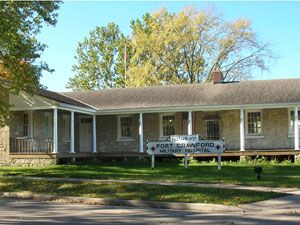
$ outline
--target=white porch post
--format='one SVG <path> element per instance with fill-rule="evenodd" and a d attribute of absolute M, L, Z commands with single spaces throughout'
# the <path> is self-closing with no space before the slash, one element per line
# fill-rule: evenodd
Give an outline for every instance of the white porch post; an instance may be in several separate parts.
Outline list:
<path fill-rule="evenodd" d="M 188 114 L 188 135 L 192 135 L 193 131 L 193 128 L 192 123 L 193 125 L 192 116 L 192 111 L 189 111 Z"/>
<path fill-rule="evenodd" d="M 96 131 L 96 115 L 93 115 L 93 153 L 97 153 L 97 146 Z"/>
<path fill-rule="evenodd" d="M 74 126 L 75 128 L 74 124 L 75 122 L 74 115 L 74 111 L 71 111 L 71 124 L 70 122 L 71 128 L 71 144 L 70 153 L 75 153 L 75 149 L 74 134 Z"/>
<path fill-rule="evenodd" d="M 53 124 L 53 128 L 54 126 L 53 133 L 53 153 L 57 153 L 59 152 L 58 149 L 58 112 L 57 108 L 54 109 Z"/>
<path fill-rule="evenodd" d="M 295 150 L 299 150 L 299 126 L 298 124 L 299 122 L 298 107 L 295 107 L 294 116 L 294 136 L 295 146 Z"/>
<path fill-rule="evenodd" d="M 144 152 L 144 145 L 143 130 L 143 113 L 139 113 L 139 152 L 142 153 Z"/>
<path fill-rule="evenodd" d="M 244 109 L 240 109 L 240 151 L 245 151 L 245 144 L 244 129 Z"/>

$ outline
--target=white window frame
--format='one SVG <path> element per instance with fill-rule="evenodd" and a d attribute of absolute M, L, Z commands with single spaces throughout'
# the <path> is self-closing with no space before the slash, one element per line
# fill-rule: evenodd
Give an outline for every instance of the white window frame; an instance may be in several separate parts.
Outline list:
<path fill-rule="evenodd" d="M 295 111 L 294 110 L 294 109 L 289 108 L 288 113 L 288 137 L 294 137 L 294 127 L 291 127 L 291 122 L 290 124 L 291 118 L 291 112 Z M 298 123 L 299 129 L 300 131 L 300 116 L 298 119 Z M 300 110 L 297 111 L 300 112 Z M 299 112 L 298 114 L 300 115 Z"/>
<path fill-rule="evenodd" d="M 70 132 L 71 128 L 70 130 L 70 115 L 66 114 L 63 114 L 62 117 L 62 128 L 66 128 L 67 129 L 62 129 L 62 138 L 63 142 L 70 142 L 71 137 Z"/>
<path fill-rule="evenodd" d="M 163 117 L 166 116 L 174 116 L 174 125 L 175 135 L 176 133 L 176 125 L 175 120 L 176 122 L 175 117 L 175 113 L 160 113 L 159 116 L 159 133 L 160 131 L 159 135 L 161 139 L 164 139 L 170 136 L 164 136 L 163 133 Z"/>
<path fill-rule="evenodd" d="M 133 115 L 131 114 L 125 114 L 123 115 L 118 115 L 117 118 L 117 128 L 118 132 L 117 137 L 117 141 L 134 141 L 133 136 Z M 132 131 L 131 129 L 131 137 L 122 137 L 121 134 L 121 118 L 128 118 L 126 117 L 131 117 L 132 122 L 131 127 Z"/>
<path fill-rule="evenodd" d="M 246 110 L 245 113 L 245 126 L 246 134 L 245 138 L 264 138 L 263 131 L 264 122 L 263 121 L 263 110 L 261 109 L 255 109 L 251 110 Z M 250 112 L 259 112 L 261 115 L 261 134 L 253 134 L 249 133 L 248 126 L 248 113 L 252 113 Z"/>

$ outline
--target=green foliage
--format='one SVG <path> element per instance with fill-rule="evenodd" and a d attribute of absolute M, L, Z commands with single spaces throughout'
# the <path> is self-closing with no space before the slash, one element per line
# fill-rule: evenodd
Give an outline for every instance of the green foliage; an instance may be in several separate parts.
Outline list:
<path fill-rule="evenodd" d="M 127 40 L 121 32 L 116 24 L 110 23 L 105 27 L 96 27 L 95 30 L 91 31 L 89 37 L 84 39 L 83 42 L 78 43 L 77 52 L 77 65 L 73 65 L 73 71 L 77 74 L 72 78 L 70 79 L 67 87 L 71 88 L 74 90 L 83 90 L 102 89 L 124 87 L 125 83 L 124 72 L 124 53 Z M 128 43 L 126 48 L 129 48 Z"/>
<path fill-rule="evenodd" d="M 46 46 L 36 40 L 36 36 L 40 31 L 44 24 L 54 26 L 57 22 L 56 18 L 57 18 L 56 10 L 58 10 L 60 3 L 59 1 L 1 1 L 0 4 L 0 81 L 9 81 L 9 87 L 11 92 L 17 93 L 21 90 L 26 90 L 32 94 L 39 85 L 39 81 L 41 74 L 44 70 L 51 72 L 47 64 L 43 62 L 37 62 Z M 7 114 L 7 107 L 3 106 L 5 104 L 0 98 L 0 121 L 4 121 Z M 0 82 L 0 92 L 5 92 L 4 83 Z M 0 96 L 5 94 L 0 93 Z"/>
<path fill-rule="evenodd" d="M 70 79 L 69 87 L 75 90 L 82 89 L 101 89 L 127 86 L 132 87 L 156 85 L 210 82 L 213 71 L 219 70 L 223 72 L 225 80 L 232 81 L 250 78 L 252 69 L 268 70 L 269 61 L 276 58 L 268 44 L 260 40 L 255 32 L 249 19 L 241 18 L 228 22 L 213 9 L 198 10 L 189 6 L 177 13 L 170 12 L 165 9 L 161 9 L 153 13 L 145 13 L 142 17 L 131 21 L 131 35 L 126 40 L 128 48 L 128 60 L 126 60 L 126 79 L 124 73 L 120 72 L 125 65 L 121 63 L 124 54 L 114 41 L 106 41 L 107 39 L 112 40 L 119 36 L 123 37 L 116 24 L 114 29 L 110 29 L 111 23 L 106 27 L 102 27 L 99 35 L 91 35 L 101 28 L 96 28 L 84 42 L 79 44 L 77 55 L 78 62 L 75 68 L 76 76 Z M 107 58 L 104 49 L 111 49 Z M 104 40 L 107 46 L 101 46 Z M 118 63 L 113 62 L 118 58 Z M 93 48 L 94 44 L 99 47 Z"/>

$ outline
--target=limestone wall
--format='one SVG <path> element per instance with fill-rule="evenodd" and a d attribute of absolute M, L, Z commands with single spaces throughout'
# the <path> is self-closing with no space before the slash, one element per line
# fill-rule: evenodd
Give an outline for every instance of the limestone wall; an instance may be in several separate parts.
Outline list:
<path fill-rule="evenodd" d="M 7 126 L 3 126 L 5 127 L 0 127 L 0 166 L 3 165 L 7 165 L 9 160 L 8 161 L 9 151 L 9 127 Z"/>
<path fill-rule="evenodd" d="M 57 159 L 56 155 L 48 154 L 40 154 L 36 155 L 32 154 L 11 154 L 9 157 L 9 165 L 14 166 L 33 167 L 46 166 L 53 165 L 57 164 Z"/>
<path fill-rule="evenodd" d="M 248 137 L 245 131 L 245 148 L 253 150 L 284 149 L 290 149 L 294 148 L 294 139 L 288 136 L 288 109 L 265 109 L 262 111 L 263 117 L 263 135 L 260 137 Z M 97 116 L 97 152 L 137 152 L 139 147 L 138 124 L 138 114 L 133 114 L 133 138 L 129 141 L 119 141 L 117 135 L 117 115 L 103 116 Z M 226 149 L 231 150 L 240 150 L 240 110 L 226 110 L 218 112 L 219 116 L 220 138 L 224 138 L 226 143 Z M 147 140 L 158 140 L 160 132 L 159 129 L 159 113 L 147 113 L 143 115 L 144 125 L 144 145 Z M 193 133 L 206 137 L 206 115 L 212 112 L 197 111 L 192 113 L 193 119 Z M 187 134 L 187 119 L 182 116 L 182 113 L 175 113 L 176 128 L 176 134 Z"/>

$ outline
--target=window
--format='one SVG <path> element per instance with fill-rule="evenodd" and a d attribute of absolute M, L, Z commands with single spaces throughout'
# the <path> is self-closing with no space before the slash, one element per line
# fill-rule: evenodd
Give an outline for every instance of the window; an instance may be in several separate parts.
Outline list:
<path fill-rule="evenodd" d="M 258 136 L 262 135 L 262 112 L 260 111 L 250 111 L 252 112 L 247 112 L 247 120 L 246 124 L 247 128 L 247 135 L 252 136 Z"/>
<path fill-rule="evenodd" d="M 218 140 L 220 139 L 219 128 L 219 120 L 215 119 L 213 120 L 206 120 L 206 135 L 208 140 Z"/>
<path fill-rule="evenodd" d="M 70 116 L 68 115 L 63 115 L 63 125 L 62 123 L 63 128 L 62 137 L 63 141 L 69 141 L 70 139 Z"/>
<path fill-rule="evenodd" d="M 53 117 L 51 113 L 49 112 L 45 112 L 45 120 L 44 133 L 44 137 L 47 138 L 52 138 L 52 123 Z"/>
<path fill-rule="evenodd" d="M 29 115 L 26 113 L 24 113 L 23 116 L 23 136 L 26 137 L 29 135 Z"/>
<path fill-rule="evenodd" d="M 290 110 L 292 111 L 289 111 L 289 136 L 294 136 L 294 132 L 295 120 L 295 115 L 294 110 Z M 300 119 L 299 114 L 300 116 L 300 111 L 298 111 L 298 126 L 300 131 L 300 122 L 299 124 Z"/>
<path fill-rule="evenodd" d="M 173 114 L 169 114 L 167 115 L 161 115 L 161 136 L 166 136 L 175 135 L 175 115 Z"/>
<path fill-rule="evenodd" d="M 120 116 L 119 119 L 119 138 L 131 138 L 132 136 L 132 116 Z"/>

